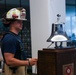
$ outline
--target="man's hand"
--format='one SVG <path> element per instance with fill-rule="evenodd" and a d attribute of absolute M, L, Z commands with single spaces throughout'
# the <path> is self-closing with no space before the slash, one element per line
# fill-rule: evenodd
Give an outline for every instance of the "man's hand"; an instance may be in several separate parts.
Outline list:
<path fill-rule="evenodd" d="M 37 60 L 39 59 L 36 58 L 28 58 L 29 62 L 28 60 L 30 66 L 35 65 L 37 64 Z"/>

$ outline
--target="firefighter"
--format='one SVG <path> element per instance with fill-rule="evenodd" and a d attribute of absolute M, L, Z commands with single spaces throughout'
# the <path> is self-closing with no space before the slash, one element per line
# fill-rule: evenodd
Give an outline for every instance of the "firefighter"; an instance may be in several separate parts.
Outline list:
<path fill-rule="evenodd" d="M 24 8 L 20 7 L 18 8 L 14 8 L 10 9 L 7 13 L 3 15 L 2 22 L 4 26 L 9 28 L 9 32 L 8 32 L 4 34 L 2 39 L 1 42 L 1 49 L 4 60 L 4 75 L 27 75 L 27 71 L 25 70 L 26 68 L 26 66 L 32 66 L 36 64 L 37 62 L 37 58 L 31 58 L 27 59 L 26 54 L 25 52 L 24 54 L 24 49 L 23 44 L 19 35 L 18 35 L 21 30 L 22 30 L 23 22 L 24 21 L 26 20 L 25 16 L 26 18 L 26 10 Z"/>

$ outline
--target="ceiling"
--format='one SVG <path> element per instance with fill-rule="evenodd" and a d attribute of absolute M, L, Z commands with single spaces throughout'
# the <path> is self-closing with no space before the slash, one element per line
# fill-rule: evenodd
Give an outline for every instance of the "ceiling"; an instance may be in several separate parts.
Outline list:
<path fill-rule="evenodd" d="M 8 4 L 18 5 L 21 1 L 21 4 L 25 6 L 29 6 L 29 0 L 6 0 L 0 0 L 0 4 L 4 4 L 5 2 L 6 1 L 7 5 Z M 66 0 L 66 4 L 74 4 L 75 5 L 76 4 L 76 0 Z"/>
<path fill-rule="evenodd" d="M 76 4 L 76 0 L 66 0 L 66 4 L 74 4 L 75 5 Z"/>
<path fill-rule="evenodd" d="M 19 5 L 20 3 L 25 6 L 29 6 L 29 0 L 0 0 L 0 4 L 5 4 L 5 1 L 8 6 L 8 4 L 11 5 Z"/>

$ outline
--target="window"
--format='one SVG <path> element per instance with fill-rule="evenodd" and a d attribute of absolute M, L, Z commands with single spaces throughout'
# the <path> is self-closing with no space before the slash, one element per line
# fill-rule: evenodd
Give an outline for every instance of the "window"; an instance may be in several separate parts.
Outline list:
<path fill-rule="evenodd" d="M 73 40 L 76 41 L 76 0 L 66 0 L 66 22 L 65 29 L 68 35 L 71 39 L 73 41 Z M 74 43 L 74 42 L 73 42 L 73 43 Z M 75 43 L 75 44 L 76 44 L 76 43 Z"/>

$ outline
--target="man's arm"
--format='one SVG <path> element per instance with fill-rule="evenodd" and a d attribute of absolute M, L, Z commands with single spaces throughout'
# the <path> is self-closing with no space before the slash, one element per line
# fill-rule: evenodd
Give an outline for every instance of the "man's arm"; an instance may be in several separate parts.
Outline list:
<path fill-rule="evenodd" d="M 28 66 L 30 61 L 30 65 L 35 65 L 37 61 L 37 59 L 35 58 L 30 59 L 29 61 L 27 60 L 21 60 L 14 58 L 14 54 L 10 53 L 4 53 L 5 60 L 7 65 L 12 66 Z"/>

